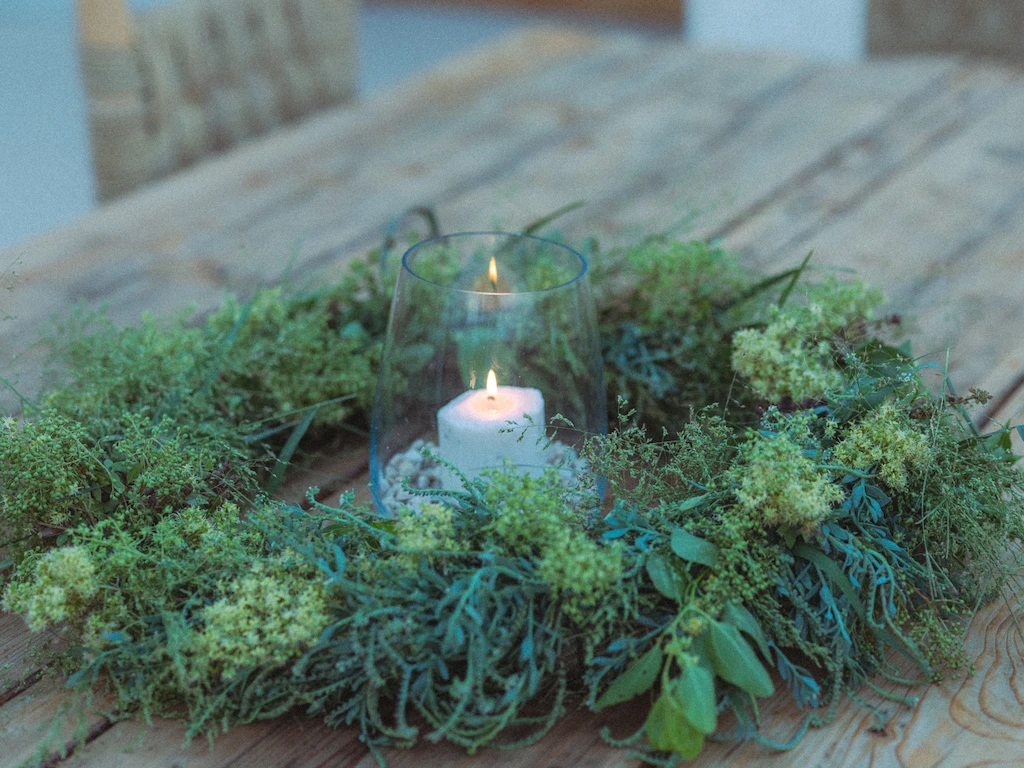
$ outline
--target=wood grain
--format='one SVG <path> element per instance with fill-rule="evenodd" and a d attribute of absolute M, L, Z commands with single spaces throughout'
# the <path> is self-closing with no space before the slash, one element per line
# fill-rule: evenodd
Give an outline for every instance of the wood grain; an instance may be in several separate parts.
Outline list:
<path fill-rule="evenodd" d="M 56 763 L 78 746 L 103 733 L 109 726 L 109 721 L 98 712 L 104 705 L 101 699 L 94 701 L 95 709 L 85 706 L 81 701 L 68 695 L 63 682 L 59 677 L 49 677 L 38 682 L 0 707 L 0 733 L 3 737 L 0 752 L 0 767 L 11 768 L 25 764 Z"/>

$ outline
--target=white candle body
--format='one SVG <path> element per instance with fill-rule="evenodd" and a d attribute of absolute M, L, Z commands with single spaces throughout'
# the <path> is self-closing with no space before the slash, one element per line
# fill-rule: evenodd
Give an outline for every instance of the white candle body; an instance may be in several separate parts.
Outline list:
<path fill-rule="evenodd" d="M 455 398 L 437 412 L 439 455 L 472 479 L 488 468 L 500 468 L 507 459 L 529 474 L 540 475 L 544 465 L 544 401 L 541 392 L 534 388 L 499 386 L 493 399 L 483 389 L 467 391 Z M 461 480 L 450 471 L 441 481 L 446 490 L 461 490 Z M 501 432 L 505 428 L 513 431 Z"/>

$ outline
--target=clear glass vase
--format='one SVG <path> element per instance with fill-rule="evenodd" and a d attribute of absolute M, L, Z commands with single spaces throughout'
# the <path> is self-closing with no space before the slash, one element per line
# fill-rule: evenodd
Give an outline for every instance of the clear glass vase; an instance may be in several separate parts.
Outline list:
<path fill-rule="evenodd" d="M 381 513 L 395 513 L 400 506 L 418 506 L 424 497 L 410 491 L 431 488 L 449 492 L 463 490 L 465 483 L 494 468 L 537 475 L 554 468 L 568 486 L 585 475 L 577 452 L 587 435 L 607 432 L 607 414 L 600 342 L 585 258 L 570 248 L 543 238 L 494 232 L 470 232 L 434 238 L 411 247 L 403 257 L 390 314 L 372 415 L 370 465 L 374 499 Z"/>

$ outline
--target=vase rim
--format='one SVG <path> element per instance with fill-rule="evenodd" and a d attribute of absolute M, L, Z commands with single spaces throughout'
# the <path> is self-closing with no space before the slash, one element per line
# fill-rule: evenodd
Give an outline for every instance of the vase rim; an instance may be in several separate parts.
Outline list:
<path fill-rule="evenodd" d="M 480 231 L 464 231 L 434 236 L 417 242 L 406 250 L 401 259 L 402 267 L 409 275 L 422 282 L 456 293 L 485 296 L 512 296 L 538 294 L 559 290 L 572 285 L 585 277 L 589 269 L 587 259 L 575 248 L 551 239 L 529 234 L 516 233 L 493 230 L 482 230 Z M 578 259 L 580 267 L 578 273 L 571 279 L 559 284 L 536 290 L 520 291 L 479 291 L 447 286 L 428 279 L 416 272 L 409 264 L 409 259 L 416 250 L 430 243 L 456 238 L 467 238 L 472 236 L 478 237 L 483 236 L 501 237 L 535 241 L 545 243 L 570 253 Z"/>

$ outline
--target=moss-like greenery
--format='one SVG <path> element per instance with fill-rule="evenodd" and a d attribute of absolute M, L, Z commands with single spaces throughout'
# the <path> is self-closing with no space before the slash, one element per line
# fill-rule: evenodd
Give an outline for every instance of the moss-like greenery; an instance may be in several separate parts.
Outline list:
<path fill-rule="evenodd" d="M 1008 551 L 1024 537 L 1021 490 L 1006 428 L 979 435 L 965 410 L 985 397 L 928 391 L 913 360 L 875 337 L 877 291 L 832 280 L 802 285 L 803 269 L 755 280 L 720 248 L 653 237 L 632 248 L 603 252 L 591 241 L 611 403 L 621 406 L 616 430 L 590 439 L 582 453 L 594 482 L 604 481 L 608 497 L 563 487 L 555 474 L 527 477 L 498 471 L 390 519 L 351 504 L 323 505 L 311 491 L 308 511 L 274 502 L 260 490 L 278 481 L 285 462 L 364 424 L 389 299 L 376 254 L 357 264 L 340 284 L 313 295 L 267 289 L 245 304 L 232 300 L 207 318 L 147 319 L 119 331 L 97 317 L 67 328 L 53 345 L 68 376 L 38 399 L 38 410 L 0 424 L 0 495 L 5 543 L 3 608 L 24 615 L 33 631 L 56 628 L 75 638 L 66 660 L 75 686 L 105 685 L 116 698 L 118 712 L 181 717 L 194 735 L 299 709 L 360 729 L 370 747 L 446 738 L 467 748 L 536 739 L 563 713 L 571 690 L 596 709 L 644 696 L 646 727 L 628 742 L 663 765 L 698 753 L 726 710 L 735 713 L 741 735 L 759 740 L 756 699 L 773 694 L 772 666 L 799 705 L 814 707 L 807 725 L 823 725 L 841 696 L 884 674 L 894 650 L 915 660 L 925 681 L 966 663 L 962 623 L 973 606 L 996 595 L 1018 564 Z"/>

